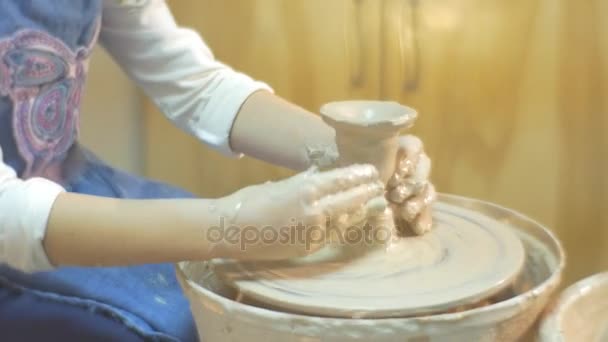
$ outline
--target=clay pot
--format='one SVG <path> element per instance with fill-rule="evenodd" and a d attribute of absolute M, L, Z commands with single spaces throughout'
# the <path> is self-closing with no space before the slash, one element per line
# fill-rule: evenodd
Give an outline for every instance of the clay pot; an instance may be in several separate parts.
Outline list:
<path fill-rule="evenodd" d="M 328 103 L 321 107 L 320 112 L 323 120 L 336 130 L 336 139 L 339 155 L 338 166 L 366 163 L 373 164 L 377 169 L 385 185 L 394 172 L 396 160 L 396 154 L 399 147 L 399 133 L 412 126 L 417 116 L 417 112 L 413 109 L 395 102 L 377 101 L 342 101 Z"/>

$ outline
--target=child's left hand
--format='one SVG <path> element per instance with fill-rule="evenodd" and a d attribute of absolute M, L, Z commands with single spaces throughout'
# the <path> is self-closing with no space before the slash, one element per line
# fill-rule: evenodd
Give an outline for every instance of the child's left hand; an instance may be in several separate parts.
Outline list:
<path fill-rule="evenodd" d="M 431 168 L 431 159 L 425 154 L 423 143 L 419 138 L 412 135 L 407 135 L 400 138 L 400 146 L 397 155 L 397 160 L 395 172 L 387 184 L 387 198 L 391 204 L 392 209 L 396 218 L 404 222 L 408 228 L 412 230 L 416 235 L 421 235 L 431 230 L 432 226 L 432 218 L 431 205 L 436 199 L 436 191 L 429 179 Z"/>

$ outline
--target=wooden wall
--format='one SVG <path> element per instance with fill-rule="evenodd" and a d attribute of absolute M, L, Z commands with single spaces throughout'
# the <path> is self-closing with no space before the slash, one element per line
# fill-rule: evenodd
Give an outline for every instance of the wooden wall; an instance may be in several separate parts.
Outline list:
<path fill-rule="evenodd" d="M 422 137 L 434 162 L 433 179 L 440 191 L 485 199 L 516 209 L 551 227 L 562 239 L 568 254 L 567 283 L 608 267 L 608 21 L 600 18 L 608 9 L 608 2 L 600 0 L 328 0 L 193 0 L 170 2 L 179 23 L 198 29 L 219 58 L 230 65 L 272 85 L 279 94 L 313 111 L 328 101 L 351 98 L 395 100 L 419 109 L 420 119 L 412 131 Z M 247 158 L 238 161 L 219 156 L 171 126 L 151 104 L 146 103 L 146 138 L 149 146 L 146 156 L 146 171 L 149 176 L 180 185 L 202 196 L 221 196 L 249 184 L 289 176 L 291 172 Z"/>

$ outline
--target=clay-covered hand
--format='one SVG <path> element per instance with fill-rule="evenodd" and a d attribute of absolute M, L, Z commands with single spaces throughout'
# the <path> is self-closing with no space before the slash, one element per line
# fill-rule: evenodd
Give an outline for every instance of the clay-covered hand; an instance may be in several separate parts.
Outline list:
<path fill-rule="evenodd" d="M 225 228 L 232 227 L 232 233 L 228 234 L 214 247 L 214 257 L 256 260 L 275 260 L 305 255 L 318 249 L 327 242 L 327 225 L 337 221 L 358 220 L 385 210 L 387 203 L 383 197 L 384 188 L 376 169 L 370 165 L 355 165 L 323 172 L 310 169 L 285 180 L 256 185 L 244 188 L 218 201 L 218 214 L 222 216 Z"/>
<path fill-rule="evenodd" d="M 431 230 L 432 226 L 432 220 L 431 205 L 436 199 L 436 192 L 434 186 L 429 180 L 431 168 L 431 161 L 425 152 L 422 141 L 418 137 L 411 135 L 405 135 L 400 138 L 400 144 L 397 157 L 396 170 L 392 177 L 387 184 L 387 198 L 391 204 L 391 207 L 396 218 L 400 221 L 398 226 L 404 228 L 409 229 L 419 236 Z"/>

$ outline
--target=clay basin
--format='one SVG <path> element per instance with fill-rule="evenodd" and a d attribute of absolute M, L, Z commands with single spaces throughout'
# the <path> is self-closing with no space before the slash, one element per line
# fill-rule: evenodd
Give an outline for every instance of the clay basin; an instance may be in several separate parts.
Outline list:
<path fill-rule="evenodd" d="M 540 341 L 545 342 L 563 342 L 576 341 L 599 342 L 608 340 L 608 272 L 591 276 L 576 283 L 567 288 L 555 301 L 547 311 L 546 317 L 542 321 L 540 332 Z"/>
<path fill-rule="evenodd" d="M 207 262 L 184 262 L 177 265 L 177 276 L 189 300 L 201 339 L 208 342 L 223 341 L 264 341 L 299 342 L 326 341 L 335 342 L 356 341 L 401 342 L 406 340 L 425 341 L 516 341 L 530 334 L 530 330 L 559 284 L 564 266 L 564 254 L 560 243 L 549 230 L 523 215 L 487 202 L 450 195 L 441 194 L 438 201 L 474 210 L 511 225 L 524 245 L 526 256 L 524 270 L 512 286 L 510 294 L 488 305 L 456 312 L 404 318 L 365 319 L 332 318 L 290 313 L 238 302 L 238 295 L 216 277 Z"/>

